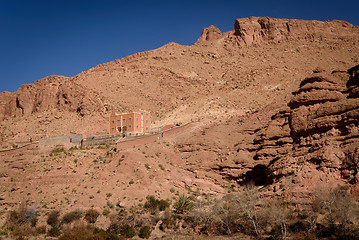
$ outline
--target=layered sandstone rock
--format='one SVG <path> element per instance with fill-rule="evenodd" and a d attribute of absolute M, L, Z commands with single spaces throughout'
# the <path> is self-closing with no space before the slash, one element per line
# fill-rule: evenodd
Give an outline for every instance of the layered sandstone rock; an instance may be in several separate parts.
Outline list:
<path fill-rule="evenodd" d="M 340 21 L 336 20 L 323 22 L 319 21 L 313 21 L 289 19 L 280 19 L 265 17 L 251 17 L 249 18 L 236 19 L 235 24 L 235 30 L 234 35 L 238 36 L 241 41 L 239 41 L 240 45 L 250 45 L 270 41 L 279 42 L 283 40 L 294 39 L 306 39 L 311 41 L 320 40 L 324 38 L 339 39 L 344 36 L 346 37 L 351 36 L 352 29 L 356 27 L 344 21 Z"/>
<path fill-rule="evenodd" d="M 252 143 L 238 144 L 236 152 L 232 157 L 218 164 L 217 170 L 226 178 L 235 180 L 240 183 L 245 184 L 252 182 L 259 186 L 267 186 L 277 194 L 284 195 L 298 193 L 297 199 L 298 203 L 306 201 L 306 192 L 311 192 L 310 189 L 325 183 L 338 183 L 343 184 L 348 183 L 355 187 L 359 179 L 358 171 L 359 153 L 359 99 L 356 94 L 359 84 L 359 65 L 347 71 L 335 71 L 328 73 L 317 71 L 311 76 L 303 80 L 300 84 L 299 90 L 295 91 L 287 106 L 278 107 L 279 109 L 264 126 L 246 135 L 246 139 L 253 139 Z M 288 186 L 295 183 L 295 190 L 291 189 L 289 194 Z"/>
<path fill-rule="evenodd" d="M 312 178 L 316 175 L 321 177 L 321 181 L 343 180 L 353 184 L 358 183 L 359 141 L 359 99 L 355 93 L 359 83 L 357 66 L 347 72 L 316 73 L 312 76 L 303 80 L 298 91 L 294 92 L 288 108 L 282 110 L 274 116 L 267 126 L 257 131 L 254 143 L 254 160 L 260 160 L 259 165 L 263 165 L 267 168 L 263 173 L 267 183 L 274 183 L 283 177 L 290 176 L 297 178 L 297 182 Z"/>

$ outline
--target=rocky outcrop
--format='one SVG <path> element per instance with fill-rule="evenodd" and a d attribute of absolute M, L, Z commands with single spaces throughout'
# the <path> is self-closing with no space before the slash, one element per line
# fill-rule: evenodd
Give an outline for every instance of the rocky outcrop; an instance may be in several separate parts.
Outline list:
<path fill-rule="evenodd" d="M 93 91 L 84 88 L 65 77 L 59 76 L 50 76 L 37 81 L 33 84 L 25 84 L 14 93 L 4 92 L 0 94 L 0 121 L 10 117 L 14 117 L 27 116 L 33 113 L 54 109 L 72 112 L 77 112 L 80 116 L 88 115 L 94 112 L 100 112 L 107 111 L 109 107 L 99 95 Z"/>
<path fill-rule="evenodd" d="M 323 37 L 328 37 L 328 33 L 331 35 L 339 34 L 340 35 L 344 34 L 345 30 L 338 30 L 342 28 L 354 28 L 354 26 L 344 21 L 339 21 L 337 20 L 324 22 L 288 19 L 281 19 L 257 17 L 251 17 L 247 19 L 237 19 L 235 23 L 235 35 L 239 36 L 243 40 L 246 45 L 250 45 L 256 43 L 269 40 L 276 41 L 293 38 L 300 39 L 311 39 L 309 40 L 319 39 Z M 331 31 L 336 32 L 330 34 Z M 335 38 L 340 36 L 334 37 Z"/>
<path fill-rule="evenodd" d="M 257 185 L 263 185 L 274 184 L 289 176 L 294 182 L 317 181 L 342 181 L 352 184 L 358 183 L 359 179 L 358 171 L 359 167 L 359 99 L 357 94 L 359 83 L 359 65 L 346 71 L 336 71 L 329 74 L 324 72 L 317 72 L 302 81 L 299 90 L 295 92 L 287 106 L 280 109 L 271 119 L 266 126 L 256 130 L 253 134 L 253 145 L 239 147 L 237 153 L 250 153 L 253 160 L 247 160 L 251 165 L 238 162 L 232 166 L 233 171 L 226 170 L 223 174 L 243 183 L 252 181 Z M 311 182 L 299 186 L 311 187 L 318 183 Z M 242 166 L 241 174 L 236 173 L 239 168 L 238 164 Z"/>
<path fill-rule="evenodd" d="M 355 98 L 353 91 L 357 88 L 359 81 L 356 79 L 358 75 L 358 70 L 354 68 L 346 72 L 332 72 L 331 74 L 317 73 L 301 82 L 299 91 L 293 93 L 293 96 L 289 104 L 290 108 L 290 114 L 288 118 L 290 130 L 290 135 L 293 141 L 293 151 L 287 156 L 280 157 L 276 162 L 268 165 L 268 177 L 273 181 L 283 175 L 294 175 L 303 174 L 293 168 L 293 163 L 300 165 L 308 165 L 312 164 L 316 166 L 316 170 L 329 173 L 333 179 L 338 179 L 342 178 L 351 183 L 357 183 L 359 179 L 357 173 L 358 169 L 359 151 L 359 98 Z"/>
<path fill-rule="evenodd" d="M 289 19 L 280 19 L 265 17 L 252 17 L 246 18 L 236 19 L 234 26 L 235 28 L 234 35 L 239 37 L 239 45 L 246 45 L 259 44 L 257 43 L 272 41 L 277 42 L 288 39 L 307 39 L 312 41 L 324 38 L 339 39 L 343 36 L 351 36 L 350 32 L 354 30 L 359 31 L 358 27 L 356 27 L 344 21 L 340 21 L 336 20 L 323 22 L 319 21 L 313 21 Z"/>
<path fill-rule="evenodd" d="M 212 25 L 207 28 L 204 28 L 199 39 L 198 38 L 197 43 L 199 43 L 207 41 L 212 41 L 218 39 L 222 37 L 222 33 L 221 32 L 216 26 Z"/>
<path fill-rule="evenodd" d="M 238 46 L 248 46 L 258 44 L 271 42 L 274 43 L 291 40 L 303 40 L 312 42 L 317 41 L 329 40 L 336 44 L 344 39 L 350 39 L 350 41 L 357 42 L 357 37 L 356 36 L 359 32 L 359 27 L 344 21 L 340 20 L 325 21 L 288 19 L 284 19 L 264 17 L 251 17 L 247 18 L 236 19 L 234 25 L 234 30 L 223 34 L 218 28 L 213 25 L 207 28 L 204 28 L 200 37 L 196 43 L 199 44 L 209 42 L 220 39 L 225 40 L 232 39 Z"/>

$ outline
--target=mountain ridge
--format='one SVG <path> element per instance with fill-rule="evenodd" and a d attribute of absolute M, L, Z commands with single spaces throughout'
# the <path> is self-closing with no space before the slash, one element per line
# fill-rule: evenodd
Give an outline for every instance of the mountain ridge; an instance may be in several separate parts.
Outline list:
<path fill-rule="evenodd" d="M 175 43 L 169 43 L 157 49 L 138 53 L 106 63 L 101 64 L 67 79 L 71 83 L 68 89 L 75 97 L 79 92 L 91 93 L 89 102 L 96 102 L 96 111 L 90 106 L 76 106 L 69 108 L 72 116 L 67 120 L 73 123 L 73 127 L 67 127 L 62 130 L 58 127 L 50 127 L 53 131 L 50 135 L 61 135 L 71 131 L 107 131 L 105 120 L 111 112 L 132 111 L 143 109 L 153 112 L 154 127 L 158 126 L 195 121 L 217 121 L 221 118 L 225 119 L 261 108 L 273 102 L 288 100 L 290 93 L 295 90 L 297 83 L 316 68 L 345 69 L 353 66 L 358 60 L 359 28 L 343 21 L 332 21 L 328 22 L 252 17 L 236 20 L 234 30 L 222 34 L 216 26 L 205 28 L 195 44 L 190 46 L 185 46 Z M 21 105 L 16 105 L 16 100 L 25 92 L 22 88 L 13 93 L 1 93 L 0 120 L 8 119 L 0 123 L 8 129 L 1 132 L 2 139 L 10 139 L 21 132 L 35 132 L 37 136 L 45 130 L 36 123 L 37 115 L 51 116 L 49 109 L 59 109 L 64 113 L 69 111 L 61 108 L 62 105 L 55 103 L 45 111 L 38 111 L 34 100 L 32 106 L 21 115 Z M 13 125 L 26 125 L 18 121 L 22 118 L 27 118 L 39 131 L 28 130 L 25 126 L 15 126 Z M 299 31 L 304 37 L 296 38 L 297 34 L 285 33 L 282 27 L 288 25 Z M 84 117 L 90 118 L 94 127 L 81 126 Z M 93 109 L 85 113 L 76 113 L 79 107 L 85 109 Z M 317 25 L 324 30 L 312 32 Z M 311 33 L 306 35 L 301 28 L 306 28 Z M 301 63 L 296 59 L 307 59 Z M 325 39 L 320 34 L 327 34 Z"/>

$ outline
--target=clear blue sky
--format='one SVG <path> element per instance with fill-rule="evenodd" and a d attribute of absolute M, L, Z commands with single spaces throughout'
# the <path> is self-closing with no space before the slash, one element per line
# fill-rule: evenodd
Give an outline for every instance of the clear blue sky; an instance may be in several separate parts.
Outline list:
<path fill-rule="evenodd" d="M 30 0 L 0 0 L 0 91 L 15 91 L 24 83 L 30 83 L 49 75 L 56 75 L 73 76 L 99 64 L 122 58 L 137 52 L 154 49 L 173 41 L 185 45 L 192 45 L 200 35 L 203 28 L 212 25 L 217 26 L 222 32 L 232 30 L 235 19 L 252 16 L 264 16 L 284 18 L 327 20 L 338 19 L 345 20 L 355 25 L 359 25 L 359 0 L 343 1 L 310 1 L 306 0 L 298 1 L 283 0 L 271 1 L 212 0 L 198 1 L 194 0 L 166 1 L 148 1 L 83 0 L 48 0 L 44 1 Z"/>

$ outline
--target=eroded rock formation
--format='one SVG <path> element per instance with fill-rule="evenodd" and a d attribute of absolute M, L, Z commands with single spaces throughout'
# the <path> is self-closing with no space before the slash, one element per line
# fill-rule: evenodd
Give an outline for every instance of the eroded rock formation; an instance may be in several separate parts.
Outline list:
<path fill-rule="evenodd" d="M 234 27 L 235 27 L 234 35 L 238 36 L 240 45 L 250 45 L 270 41 L 279 42 L 283 40 L 294 39 L 320 40 L 324 38 L 339 39 L 344 36 L 346 37 L 350 36 L 350 31 L 356 27 L 344 21 L 335 20 L 323 22 L 319 21 L 313 21 L 289 19 L 280 19 L 265 17 L 252 17 L 248 18 L 236 19 Z"/>
<path fill-rule="evenodd" d="M 37 81 L 33 84 L 23 84 L 19 90 L 13 93 L 6 92 L 0 93 L 0 121 L 10 117 L 16 117 L 27 116 L 36 112 L 41 112 L 56 108 L 55 109 L 72 112 L 76 112 L 82 116 L 92 114 L 90 113 L 107 111 L 109 107 L 108 105 L 104 103 L 104 99 L 95 92 L 85 88 L 62 76 L 50 76 Z"/>
<path fill-rule="evenodd" d="M 321 181 L 325 182 L 334 181 L 343 181 L 355 185 L 359 179 L 358 171 L 359 155 L 359 100 L 357 92 L 359 84 L 359 65 L 345 72 L 335 71 L 329 74 L 324 72 L 318 72 L 303 80 L 298 91 L 293 92 L 293 96 L 289 103 L 273 116 L 267 125 L 254 133 L 253 144 L 248 147 L 237 149 L 238 152 L 246 151 L 252 153 L 253 159 L 251 167 L 240 176 L 232 175 L 242 182 L 253 181 L 258 185 L 272 184 L 284 177 L 292 176 L 294 182 L 313 181 L 314 185 Z M 311 186 L 306 184 L 307 188 Z"/>

